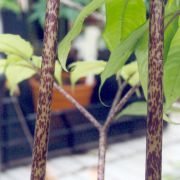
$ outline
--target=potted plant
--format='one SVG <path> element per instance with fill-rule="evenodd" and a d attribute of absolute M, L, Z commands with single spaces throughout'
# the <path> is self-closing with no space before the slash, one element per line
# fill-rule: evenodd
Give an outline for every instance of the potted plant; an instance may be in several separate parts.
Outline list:
<path fill-rule="evenodd" d="M 123 13 L 123 18 L 129 17 L 130 21 L 124 21 L 131 27 L 123 35 L 122 33 L 120 39 L 112 36 L 112 31 L 117 30 L 115 33 L 119 34 L 119 29 L 124 30 L 124 23 L 119 23 L 111 23 L 111 21 L 107 21 L 107 27 L 104 35 L 107 41 L 108 46 L 111 52 L 110 58 L 106 66 L 101 64 L 101 71 L 97 73 L 103 72 L 101 75 L 101 83 L 100 90 L 107 79 L 113 75 L 122 76 L 126 79 L 126 83 L 131 84 L 131 88 L 122 99 L 121 96 L 122 89 L 120 87 L 109 114 L 105 122 L 103 125 L 79 104 L 61 88 L 54 86 L 72 102 L 76 107 L 97 129 L 100 135 L 99 142 L 99 161 L 98 174 L 99 179 L 104 179 L 104 173 L 106 149 L 107 131 L 117 112 L 121 110 L 127 101 L 135 92 L 138 88 L 140 79 L 143 88 L 145 97 L 147 97 L 147 78 L 147 60 L 146 62 L 148 52 L 147 47 L 148 37 L 147 39 L 148 31 L 148 22 L 146 19 L 146 11 L 144 5 L 144 1 L 132 1 L 136 3 L 124 3 L 124 8 L 121 13 L 116 20 L 119 22 L 119 17 Z M 166 106 L 164 110 L 164 119 L 169 120 L 166 115 L 171 107 L 173 102 L 176 101 L 179 96 L 176 92 L 172 93 L 172 89 L 170 87 L 174 86 L 173 82 L 169 80 L 170 75 L 167 78 L 168 73 L 172 72 L 173 63 L 177 64 L 176 58 L 178 54 L 172 54 L 175 53 L 179 53 L 179 43 L 176 41 L 179 34 L 178 27 L 178 21 L 173 21 L 178 15 L 171 12 L 168 17 L 165 29 L 172 23 L 176 22 L 173 33 L 171 30 L 167 36 L 169 45 L 165 44 L 165 59 L 166 61 L 164 65 L 165 69 L 165 73 L 164 84 L 166 85 L 165 90 Z M 86 7 L 80 14 L 73 28 L 61 43 L 58 52 L 58 58 L 64 70 L 67 70 L 66 62 L 72 40 L 80 33 L 84 19 L 96 9 L 100 7 L 104 2 L 100 0 L 99 1 L 95 0 Z M 40 108 L 43 104 L 40 100 L 39 115 L 37 119 L 37 134 L 40 133 L 44 137 L 48 137 L 48 128 L 44 129 L 40 122 L 44 123 L 48 127 L 50 120 L 49 118 L 40 118 L 43 114 L 50 112 L 50 109 L 45 107 L 44 109 Z M 132 66 L 133 72 L 128 73 L 126 69 L 123 76 L 123 67 L 128 58 L 135 51 L 138 63 L 138 71 L 136 70 L 137 64 Z M 107 19 L 115 21 L 113 17 L 115 9 L 121 7 L 120 1 L 108 2 L 106 2 L 107 12 Z M 40 137 L 35 136 L 37 139 L 34 152 L 37 157 L 38 153 L 45 152 L 47 151 L 47 138 L 43 138 L 44 146 L 40 146 L 38 142 L 40 142 Z M 41 171 L 42 178 L 45 175 L 44 170 L 37 158 L 33 158 L 34 165 L 38 164 L 39 168 L 33 167 L 32 176 L 36 175 L 37 171 Z M 171 10 L 173 2 L 172 1 L 168 4 L 167 9 Z M 178 77 L 175 75 L 170 77 L 175 80 L 178 81 Z M 27 60 L 27 53 L 25 54 L 21 53 L 21 59 L 23 55 Z M 42 156 L 41 161 L 45 162 L 45 156 Z M 83 76 L 89 72 L 84 70 L 83 72 Z M 134 16 L 136 15 L 137 22 L 134 21 Z M 42 78 L 45 82 L 46 74 Z M 31 63 L 33 60 L 33 65 L 35 64 L 33 56 Z M 134 10 L 134 14 L 132 16 L 132 10 Z M 46 67 L 45 65 L 42 69 L 43 71 Z M 163 101 L 158 104 L 163 105 Z M 179 83 L 174 84 L 178 87 Z M 162 66 L 162 62 L 160 58 L 160 63 Z M 77 66 L 73 72 L 80 66 Z M 49 89 L 48 93 L 52 94 Z M 162 53 L 162 45 L 160 48 Z M 176 49 L 176 51 L 172 51 L 172 49 Z M 97 68 L 93 68 L 93 72 Z M 131 83 L 130 79 L 134 79 Z M 50 7 L 53 4 L 49 3 Z M 44 99 L 46 94 L 44 92 Z M 162 90 L 159 93 L 158 93 L 162 94 Z M 121 12 L 118 9 L 117 12 Z M 146 64 L 140 64 L 145 62 Z M 130 11 L 125 11 L 127 9 Z M 112 27 L 114 25 L 117 27 Z M 58 3 L 56 7 L 58 7 Z M 48 38 L 48 34 L 46 34 Z M 55 51 L 53 51 L 54 55 Z M 48 102 L 46 101 L 49 106 Z"/>

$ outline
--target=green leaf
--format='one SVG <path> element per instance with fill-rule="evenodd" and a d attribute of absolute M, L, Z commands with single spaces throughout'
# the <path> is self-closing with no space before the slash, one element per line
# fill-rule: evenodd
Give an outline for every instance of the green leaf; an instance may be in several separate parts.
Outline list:
<path fill-rule="evenodd" d="M 147 95 L 148 79 L 148 31 L 144 34 L 143 38 L 138 42 L 135 52 L 136 57 L 138 64 L 138 68 L 139 72 L 140 80 L 143 90 L 145 96 L 147 99 Z M 165 40 L 164 47 L 164 63 L 166 62 L 168 53 L 169 53 L 169 49 L 173 38 L 176 33 L 177 29 L 177 22 L 178 20 L 176 19 L 169 25 L 165 32 L 165 37 L 164 42 Z M 165 19 L 166 24 L 168 21 L 172 16 L 169 16 L 169 17 Z"/>
<path fill-rule="evenodd" d="M 9 54 L 13 54 L 18 56 L 22 58 L 23 59 L 30 59 L 31 55 L 32 57 L 33 52 L 32 45 L 31 47 L 30 43 L 21 38 L 19 35 L 7 34 L 0 34 L 0 52 L 4 53 L 8 55 Z"/>
<path fill-rule="evenodd" d="M 174 102 L 180 97 L 180 58 L 180 28 L 179 28 L 174 37 L 172 41 L 168 55 L 167 60 L 164 67 L 164 90 L 166 101 L 166 109 L 168 109 L 172 104 Z"/>
<path fill-rule="evenodd" d="M 172 40 L 175 34 L 178 29 L 178 16 L 177 18 L 172 21 L 174 22 L 171 22 L 165 30 L 164 38 L 165 42 L 164 47 L 164 60 L 166 61 L 170 46 Z M 174 0 L 171 1 L 170 0 L 166 6 L 166 14 L 169 14 L 176 11 L 178 8 L 177 4 L 176 6 L 176 1 Z M 173 15 L 172 15 L 165 17 L 165 25 L 170 21 Z"/>
<path fill-rule="evenodd" d="M 111 51 L 116 48 L 118 44 L 128 37 L 129 34 L 136 29 L 145 22 L 146 18 L 146 8 L 144 3 L 143 0 L 106 0 L 106 15 L 107 21 L 105 29 L 103 36 L 108 46 Z"/>
<path fill-rule="evenodd" d="M 144 101 L 138 101 L 140 102 L 135 102 L 129 105 L 125 108 L 117 115 L 115 119 L 117 120 L 118 119 L 122 116 L 128 115 L 137 116 L 147 116 L 147 103 Z"/>
<path fill-rule="evenodd" d="M 42 57 L 40 56 L 32 56 L 32 61 L 33 65 L 37 67 L 39 70 L 41 67 L 42 61 Z"/>
<path fill-rule="evenodd" d="M 123 66 L 128 59 L 131 54 L 136 46 L 137 41 L 142 37 L 144 33 L 147 29 L 148 27 L 148 23 L 146 23 L 140 27 L 129 35 L 130 36 L 116 47 L 112 52 L 109 60 L 106 66 L 104 71 L 102 72 L 101 77 L 101 85 L 99 91 L 100 92 L 103 85 L 106 80 L 110 77 L 118 72 Z"/>
<path fill-rule="evenodd" d="M 8 81 L 8 83 L 10 90 L 10 91 L 12 95 L 17 85 L 24 80 L 25 80 L 31 77 L 35 74 L 36 74 L 36 70 L 32 69 L 28 62 L 24 61 L 20 61 L 12 64 L 9 64 L 6 68 L 5 74 Z"/>
<path fill-rule="evenodd" d="M 63 69 L 67 71 L 66 67 L 66 63 L 69 51 L 70 51 L 72 41 L 78 36 L 81 31 L 83 24 L 84 20 L 93 12 L 97 9 L 103 4 L 104 0 L 94 0 L 89 4 L 81 11 L 74 24 L 72 29 L 70 31 L 65 37 L 59 45 L 58 50 L 58 58 L 60 62 Z"/>
<path fill-rule="evenodd" d="M 120 118 L 120 117 L 129 115 L 132 116 L 147 116 L 147 103 L 144 101 L 140 101 L 132 103 L 122 110 L 115 118 L 115 120 L 121 119 Z M 180 125 L 180 123 L 175 122 L 170 119 L 166 113 L 163 113 L 163 120 L 164 120 L 169 123 L 171 124 Z"/>
<path fill-rule="evenodd" d="M 179 9 L 180 5 L 180 0 L 168 0 L 167 4 L 165 8 L 165 12 L 166 14 L 175 12 L 175 11 Z"/>
<path fill-rule="evenodd" d="M 29 18 L 30 21 L 38 21 L 39 23 L 42 27 L 44 26 L 45 18 L 46 5 L 45 0 L 40 0 L 38 1 L 33 3 L 33 11 Z M 63 5 L 63 2 L 60 7 L 60 11 L 59 13 L 60 17 L 66 18 L 67 19 L 71 21 L 74 21 L 77 17 L 79 13 L 79 10 L 74 9 L 67 6 Z M 73 0 L 73 1 L 78 3 L 83 6 L 89 3 L 90 3 L 91 0 Z"/>
<path fill-rule="evenodd" d="M 123 78 L 125 80 L 132 86 L 134 86 L 138 84 L 139 82 L 139 75 L 137 61 L 135 61 L 133 62 L 128 64 L 124 66 L 123 67 L 120 71 L 120 74 Z"/>
<path fill-rule="evenodd" d="M 62 82 L 62 78 L 61 74 L 62 72 L 62 68 L 59 62 L 57 60 L 55 63 L 55 70 L 54 74 L 56 81 L 57 79 L 58 84 L 60 84 L 61 86 Z"/>
<path fill-rule="evenodd" d="M 72 71 L 70 75 L 71 83 L 74 85 L 80 78 L 85 77 L 89 75 L 95 75 L 99 74 L 104 70 L 106 63 L 105 61 L 84 61 L 80 62 L 76 62 L 74 63 L 70 66 Z"/>
<path fill-rule="evenodd" d="M 148 33 L 145 33 L 144 35 L 138 43 L 136 48 L 135 53 L 138 65 L 139 76 L 142 88 L 143 88 L 144 95 L 147 100 L 147 93 L 148 77 Z"/>
<path fill-rule="evenodd" d="M 20 61 L 24 61 L 23 60 L 22 58 L 18 56 L 13 54 L 9 54 L 8 56 L 7 54 L 6 65 L 7 66 L 10 64 L 16 63 Z"/>

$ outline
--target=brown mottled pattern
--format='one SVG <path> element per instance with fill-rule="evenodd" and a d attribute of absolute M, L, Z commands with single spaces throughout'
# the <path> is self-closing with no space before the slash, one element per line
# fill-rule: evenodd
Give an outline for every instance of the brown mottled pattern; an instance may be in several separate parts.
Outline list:
<path fill-rule="evenodd" d="M 164 28 L 164 4 L 163 0 L 151 0 L 150 5 L 150 25 L 149 48 L 149 73 L 148 96 L 148 108 L 147 131 L 147 142 L 146 147 L 147 145 L 146 160 L 146 180 L 161 180 L 162 146 L 162 133 L 163 123 L 162 119 L 163 117 L 163 90 L 162 86 L 163 66 L 163 60 Z"/>
<path fill-rule="evenodd" d="M 42 61 L 41 74 L 40 87 L 38 103 L 37 112 L 35 134 L 34 141 L 33 156 L 32 165 L 31 180 L 44 180 L 45 178 L 46 161 L 48 145 L 48 139 L 50 119 L 51 105 L 52 92 L 53 84 L 53 77 L 55 60 L 56 52 L 56 47 L 57 33 L 58 21 L 57 19 L 59 7 L 59 0 L 47 0 L 46 17 L 45 21 L 44 44 L 42 56 L 43 62 Z"/>

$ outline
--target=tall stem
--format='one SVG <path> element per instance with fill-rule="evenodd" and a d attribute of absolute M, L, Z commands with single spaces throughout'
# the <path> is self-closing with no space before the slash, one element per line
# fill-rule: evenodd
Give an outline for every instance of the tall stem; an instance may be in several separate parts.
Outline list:
<path fill-rule="evenodd" d="M 162 158 L 162 141 L 163 119 L 162 121 L 163 115 L 163 89 L 162 85 L 163 67 L 163 46 L 164 42 L 163 38 L 164 34 L 164 4 L 163 0 L 151 0 L 150 5 L 150 23 L 149 46 L 149 64 L 148 62 L 149 70 L 148 96 L 148 111 L 147 126 L 146 159 L 146 180 L 161 180 Z"/>
<path fill-rule="evenodd" d="M 57 32 L 58 22 L 59 0 L 47 0 L 45 27 L 44 40 L 43 45 L 44 43 L 42 58 L 43 59 L 42 64 L 41 71 L 40 86 L 38 103 L 37 110 L 36 124 L 34 142 L 33 152 L 32 167 L 31 176 L 31 180 L 43 180 L 45 179 L 46 167 L 46 163 L 48 144 L 48 140 L 50 120 L 51 104 L 52 97 L 53 79 L 56 51 Z"/>
<path fill-rule="evenodd" d="M 98 180 L 104 180 L 105 168 L 105 158 L 106 154 L 107 138 L 107 132 L 105 130 L 101 129 L 100 131 L 99 144 L 99 154 L 98 161 L 99 159 L 98 166 Z"/>

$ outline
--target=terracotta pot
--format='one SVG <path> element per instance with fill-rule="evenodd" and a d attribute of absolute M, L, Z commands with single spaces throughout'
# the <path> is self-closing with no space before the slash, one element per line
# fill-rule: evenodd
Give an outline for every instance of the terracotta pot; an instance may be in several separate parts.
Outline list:
<path fill-rule="evenodd" d="M 88 85 L 83 82 L 84 83 L 80 82 L 82 83 L 77 84 L 73 90 L 71 85 L 63 85 L 63 88 L 78 101 L 81 105 L 86 106 L 90 104 L 92 94 L 95 83 L 92 85 Z M 74 109 L 75 107 L 61 94 L 54 88 L 53 91 L 52 110 L 53 112 L 58 111 L 70 109 Z M 30 85 L 32 88 L 33 99 L 34 103 L 35 110 L 36 112 L 38 98 L 39 88 L 39 81 L 34 78 L 33 78 L 29 80 Z"/>

